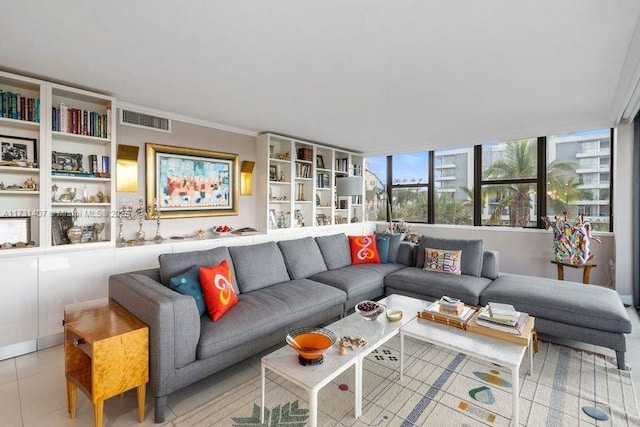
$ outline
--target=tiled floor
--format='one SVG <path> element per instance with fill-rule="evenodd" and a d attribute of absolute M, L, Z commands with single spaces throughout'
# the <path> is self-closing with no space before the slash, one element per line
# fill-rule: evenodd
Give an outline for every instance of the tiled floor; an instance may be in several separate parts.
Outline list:
<path fill-rule="evenodd" d="M 26 427 L 37 426 L 93 426 L 93 412 L 92 405 L 82 393 L 78 393 L 78 406 L 76 418 L 72 420 L 68 417 L 64 376 L 64 357 L 62 345 L 0 362 L 0 424 L 5 427 L 22 426 Z M 168 399 L 167 422 L 184 414 L 230 389 L 259 375 L 259 366 L 260 355 L 238 363 L 233 367 L 174 393 Z M 137 426 L 137 411 L 135 391 L 128 391 L 123 398 L 115 397 L 105 402 L 105 426 Z M 640 317 L 634 309 L 628 308 L 628 313 L 632 320 L 634 333 L 627 337 L 627 362 L 631 365 L 634 384 L 636 391 L 640 391 L 640 365 L 634 366 L 640 359 Z M 146 404 L 144 425 L 154 425 L 152 399 L 148 395 Z M 567 343 L 591 350 L 596 350 L 595 346 L 591 346 L 578 343 Z M 597 348 L 601 353 L 613 355 L 611 350 Z"/>

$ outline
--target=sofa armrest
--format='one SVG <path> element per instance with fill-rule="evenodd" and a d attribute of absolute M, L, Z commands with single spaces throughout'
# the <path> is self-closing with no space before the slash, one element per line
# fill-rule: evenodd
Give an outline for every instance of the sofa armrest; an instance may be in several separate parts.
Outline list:
<path fill-rule="evenodd" d="M 497 251 L 485 250 L 483 253 L 483 262 L 482 267 L 481 276 L 487 278 L 494 280 L 499 276 L 499 254 Z"/>
<path fill-rule="evenodd" d="M 200 334 L 200 318 L 195 301 L 192 297 L 179 294 L 144 274 L 127 273 L 114 275 L 109 278 L 109 297 L 116 301 L 149 327 L 149 337 L 150 377 L 152 389 L 155 396 L 162 396 L 163 383 L 170 382 L 175 370 L 196 360 L 196 349 Z"/>

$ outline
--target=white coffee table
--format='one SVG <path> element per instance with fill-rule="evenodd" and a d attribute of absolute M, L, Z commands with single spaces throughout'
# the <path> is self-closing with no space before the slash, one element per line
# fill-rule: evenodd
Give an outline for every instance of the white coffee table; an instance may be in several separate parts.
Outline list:
<path fill-rule="evenodd" d="M 528 371 L 530 375 L 532 368 L 532 341 L 531 337 L 527 346 L 517 344 L 478 334 L 416 317 L 401 328 L 400 335 L 400 381 L 403 381 L 404 359 L 404 337 L 410 337 L 461 353 L 479 359 L 505 367 L 511 370 L 512 374 L 512 425 L 518 427 L 519 407 L 518 403 L 519 393 L 519 372 L 521 363 L 528 348 L 529 352 L 529 364 Z"/>
<path fill-rule="evenodd" d="M 346 355 L 342 356 L 338 354 L 338 344 L 325 351 L 323 363 L 319 365 L 303 366 L 299 364 L 297 351 L 287 345 L 265 356 L 261 360 L 262 399 L 261 422 L 264 422 L 266 385 L 266 369 L 270 370 L 307 391 L 309 398 L 310 426 L 317 427 L 317 398 L 319 390 L 351 366 L 355 366 L 354 405 L 356 418 L 361 417 L 362 407 L 362 368 L 365 357 L 374 350 L 397 334 L 401 327 L 414 319 L 419 311 L 427 308 L 432 303 L 399 295 L 392 295 L 379 301 L 389 308 L 404 311 L 402 320 L 395 322 L 389 322 L 384 314 L 380 315 L 375 321 L 366 320 L 356 312 L 325 327 L 330 330 L 339 338 L 346 336 L 362 337 L 367 340 L 368 346 L 353 350 L 348 349 Z"/>

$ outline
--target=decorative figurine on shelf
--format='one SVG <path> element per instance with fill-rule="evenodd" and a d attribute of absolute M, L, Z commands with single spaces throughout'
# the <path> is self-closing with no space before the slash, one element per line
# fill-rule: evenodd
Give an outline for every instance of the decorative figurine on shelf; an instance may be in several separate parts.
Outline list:
<path fill-rule="evenodd" d="M 5 184 L 2 182 L 0 182 L 0 191 L 6 190 L 5 189 Z"/>
<path fill-rule="evenodd" d="M 97 203 L 104 203 L 105 201 L 105 197 L 102 191 L 100 190 L 99 190 L 96 196 Z"/>
<path fill-rule="evenodd" d="M 24 187 L 29 190 L 37 190 L 37 184 L 34 179 L 30 177 L 24 183 Z"/>
<path fill-rule="evenodd" d="M 591 240 L 601 243 L 600 239 L 596 238 L 591 235 L 591 225 L 589 221 L 585 220 L 585 215 L 581 213 L 575 223 L 571 223 L 568 219 L 568 212 L 563 212 L 562 216 L 554 216 L 554 222 L 545 217 L 541 217 L 546 229 L 552 228 L 554 235 L 554 256 L 556 261 L 565 262 L 571 264 L 585 264 L 593 261 L 595 257 L 590 251 L 590 244 Z"/>
<path fill-rule="evenodd" d="M 93 223 L 93 241 L 100 241 L 100 235 L 103 230 L 105 227 L 105 223 Z"/>
<path fill-rule="evenodd" d="M 56 194 L 59 188 L 56 184 L 53 184 L 52 189 L 52 194 L 51 201 L 55 203 L 55 202 L 59 202 L 58 201 Z"/>
<path fill-rule="evenodd" d="M 67 237 L 72 244 L 76 244 L 81 242 L 82 236 L 82 229 L 77 223 L 79 214 L 77 208 L 74 208 L 73 213 L 73 226 L 67 230 Z"/>
<path fill-rule="evenodd" d="M 151 240 L 155 243 L 159 243 L 163 241 L 165 239 L 161 236 L 160 231 L 160 217 L 159 202 L 155 198 L 152 206 L 150 218 L 156 218 L 156 232 L 154 238 Z"/>
<path fill-rule="evenodd" d="M 199 229 L 197 232 L 197 239 L 199 240 L 203 240 L 205 236 L 205 230 L 203 229 Z"/>

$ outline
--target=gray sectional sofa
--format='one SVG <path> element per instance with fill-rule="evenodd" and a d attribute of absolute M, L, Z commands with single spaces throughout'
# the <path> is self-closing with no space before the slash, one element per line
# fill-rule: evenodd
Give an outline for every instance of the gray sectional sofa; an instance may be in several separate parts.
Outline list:
<path fill-rule="evenodd" d="M 613 348 L 617 353 L 619 367 L 624 369 L 625 333 L 631 332 L 631 324 L 615 291 L 599 287 L 532 277 L 498 274 L 498 253 L 484 250 L 481 240 L 436 239 L 424 236 L 419 245 L 400 244 L 398 236 L 392 236 L 388 263 L 352 265 L 348 239 L 342 234 L 245 246 L 219 247 L 210 250 L 159 255 L 159 268 L 114 275 L 109 279 L 109 296 L 150 327 L 150 391 L 154 398 L 156 422 L 163 422 L 167 398 L 170 393 L 283 341 L 288 331 L 297 327 L 326 324 L 342 316 L 359 301 L 396 293 L 433 301 L 446 294 L 473 305 L 484 304 L 488 301 L 506 302 L 537 317 L 536 328 L 539 333 L 553 337 L 569 338 Z M 206 266 L 218 264 L 225 259 L 232 268 L 233 286 L 240 301 L 215 323 L 208 315 L 200 317 L 194 298 L 180 294 L 169 288 L 169 279 L 197 265 Z M 461 275 L 456 276 L 422 270 L 425 247 L 462 250 Z"/>

